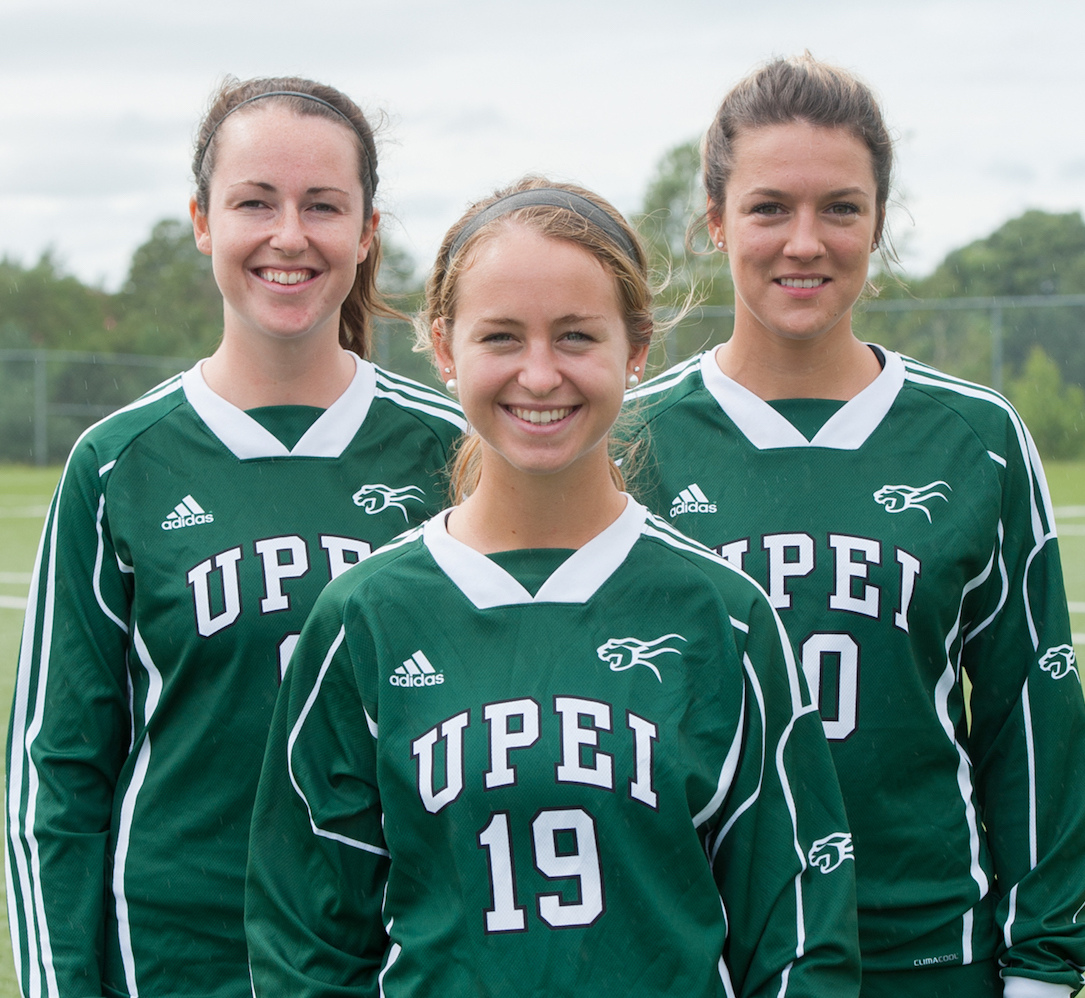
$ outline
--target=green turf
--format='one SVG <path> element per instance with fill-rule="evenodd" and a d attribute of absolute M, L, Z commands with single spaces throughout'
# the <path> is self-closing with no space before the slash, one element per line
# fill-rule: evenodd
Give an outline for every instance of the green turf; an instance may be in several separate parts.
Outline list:
<path fill-rule="evenodd" d="M 60 473 L 60 468 L 41 469 L 16 466 L 0 466 L 0 598 L 17 599 L 25 596 L 45 509 Z M 1085 660 L 1085 461 L 1073 462 L 1051 462 L 1046 468 L 1059 528 L 1062 559 L 1072 611 L 1071 618 L 1079 660 Z M 22 616 L 19 610 L 0 606 L 0 729 L 6 733 Z M 17 998 L 18 994 L 8 944 L 0 941 L 0 998 Z M 6 905 L 0 905 L 0 931 L 6 941 Z"/>
<path fill-rule="evenodd" d="M 1060 462 L 1045 462 L 1045 470 L 1053 500 L 1056 505 L 1085 505 L 1085 461 L 1062 461 Z"/>
<path fill-rule="evenodd" d="M 1074 643 L 1079 661 L 1085 660 L 1085 461 L 1070 462 L 1052 462 L 1045 467 L 1055 509 L 1060 541 L 1060 551 L 1071 614 L 1071 625 L 1075 638 Z"/>
<path fill-rule="evenodd" d="M 8 604 L 25 598 L 46 508 L 60 473 L 60 468 L 35 468 L 0 465 L 0 604 L 0 673 L 0 730 L 6 733 L 23 611 Z M 1 905 L 0 927 L 4 940 L 0 945 L 0 998 L 18 998 L 18 991 L 7 938 L 6 905 Z"/>

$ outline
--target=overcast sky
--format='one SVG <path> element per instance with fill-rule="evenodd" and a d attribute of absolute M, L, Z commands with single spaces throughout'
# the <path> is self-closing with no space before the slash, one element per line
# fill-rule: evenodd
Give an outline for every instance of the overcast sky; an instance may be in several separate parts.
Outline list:
<path fill-rule="evenodd" d="M 1066 211 L 1085 209 L 1085 72 L 1081 67 L 1085 6 L 1077 0 L 821 0 L 531 0 L 291 0 L 189 0 L 175 4 L 125 0 L 0 0 L 0 253 L 29 264 L 51 246 L 67 271 L 111 289 L 122 283 L 131 253 L 158 219 L 186 215 L 192 135 L 209 94 L 223 75 L 301 74 L 334 84 L 375 115 L 382 114 L 379 203 L 392 238 L 428 267 L 441 235 L 468 202 L 528 171 L 591 186 L 626 211 L 637 210 L 656 161 L 670 146 L 702 134 L 726 89 L 766 57 L 804 50 L 857 71 L 878 90 L 899 143 L 896 195 L 906 208 L 890 218 L 908 271 L 925 274 L 950 250 L 985 235 L 1026 208 Z"/>

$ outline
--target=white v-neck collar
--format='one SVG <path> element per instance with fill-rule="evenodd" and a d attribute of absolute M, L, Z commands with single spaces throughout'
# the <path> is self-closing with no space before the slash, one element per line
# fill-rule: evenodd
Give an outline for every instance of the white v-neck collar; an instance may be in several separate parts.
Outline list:
<path fill-rule="evenodd" d="M 900 355 L 880 347 L 874 347 L 884 359 L 883 369 L 874 381 L 840 408 L 809 441 L 781 414 L 769 404 L 723 373 L 715 360 L 715 347 L 701 354 L 700 369 L 705 386 L 721 408 L 753 445 L 760 450 L 788 447 L 816 447 L 841 450 L 855 450 L 861 447 L 882 421 L 894 402 L 904 382 L 905 368 Z"/>
<path fill-rule="evenodd" d="M 493 560 L 451 536 L 446 527 L 447 509 L 423 525 L 423 540 L 439 567 L 478 609 L 537 603 L 584 603 L 590 599 L 622 563 L 640 535 L 647 516 L 647 509 L 627 495 L 625 509 L 613 523 L 564 561 L 533 596 L 511 575 Z"/>
<path fill-rule="evenodd" d="M 200 418 L 220 441 L 239 459 L 295 456 L 338 458 L 359 430 L 367 415 L 375 394 L 376 376 L 373 365 L 352 353 L 356 366 L 355 374 L 345 391 L 310 427 L 293 448 L 288 448 L 270 432 L 245 412 L 215 393 L 207 384 L 202 374 L 202 360 L 181 376 L 186 397 Z"/>

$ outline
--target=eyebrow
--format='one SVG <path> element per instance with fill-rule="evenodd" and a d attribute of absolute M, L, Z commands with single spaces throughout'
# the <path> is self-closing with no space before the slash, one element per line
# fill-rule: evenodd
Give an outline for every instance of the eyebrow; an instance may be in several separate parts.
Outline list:
<path fill-rule="evenodd" d="M 249 186 L 258 188 L 268 192 L 273 192 L 278 191 L 276 187 L 270 183 L 253 180 L 244 180 L 229 185 L 231 189 L 239 187 Z M 310 195 L 317 195 L 330 192 L 339 193 L 349 197 L 349 192 L 329 185 L 330 186 L 322 186 L 310 187 L 305 192 Z"/>
<path fill-rule="evenodd" d="M 557 324 L 566 323 L 572 323 L 604 319 L 606 317 L 600 314 L 567 314 L 555 320 Z"/>
<path fill-rule="evenodd" d="M 870 192 L 861 187 L 849 187 L 835 190 L 828 192 L 826 196 L 831 198 L 860 195 L 870 196 Z M 765 196 L 779 198 L 783 198 L 789 196 L 790 192 L 780 190 L 771 188 L 756 188 L 746 192 L 746 196 Z"/>
<path fill-rule="evenodd" d="M 600 314 L 582 314 L 570 313 L 557 318 L 550 324 L 557 325 L 582 322 L 602 319 L 606 317 Z M 484 317 L 479 320 L 481 325 L 510 326 L 519 328 L 527 325 L 523 321 L 513 318 Z"/>

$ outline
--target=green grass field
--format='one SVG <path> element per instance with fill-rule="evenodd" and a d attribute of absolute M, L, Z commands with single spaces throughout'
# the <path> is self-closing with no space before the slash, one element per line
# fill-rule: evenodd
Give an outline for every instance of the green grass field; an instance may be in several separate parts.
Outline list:
<path fill-rule="evenodd" d="M 41 469 L 0 465 L 0 728 L 6 733 L 23 609 L 39 535 L 48 502 L 59 475 L 58 468 Z M 1046 466 L 1059 529 L 1061 551 L 1070 607 L 1074 642 L 1079 660 L 1085 659 L 1085 462 L 1055 462 Z M 12 968 L 6 928 L 6 906 L 0 906 L 4 912 L 3 939 L 0 943 L 0 998 L 17 998 L 18 993 Z"/>

